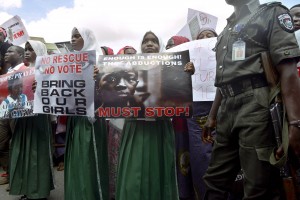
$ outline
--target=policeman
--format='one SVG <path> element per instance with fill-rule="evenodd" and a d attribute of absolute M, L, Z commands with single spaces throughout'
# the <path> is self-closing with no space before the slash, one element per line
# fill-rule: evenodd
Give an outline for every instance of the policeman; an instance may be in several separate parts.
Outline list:
<path fill-rule="evenodd" d="M 290 124 L 289 129 L 289 146 L 299 157 L 300 153 L 300 130 L 298 121 L 300 117 L 300 105 L 297 101 L 300 91 L 300 84 L 296 69 L 296 61 L 300 56 L 300 51 L 293 33 L 294 29 L 292 18 L 287 9 L 279 3 L 259 4 L 259 0 L 226 0 L 227 4 L 234 6 L 234 13 L 227 19 L 228 24 L 218 38 L 216 46 L 216 54 L 217 64 L 215 85 L 218 89 L 202 138 L 206 142 L 212 142 L 211 130 L 216 126 L 217 135 L 215 140 L 210 164 L 203 178 L 207 187 L 205 199 L 226 199 L 237 174 L 241 167 L 244 173 L 244 199 L 273 199 L 278 198 L 281 185 L 278 168 L 270 164 L 269 159 L 276 146 L 269 110 L 268 98 L 270 91 L 265 77 L 261 59 L 261 52 L 269 52 L 274 67 L 278 71 L 281 84 L 281 94 L 286 107 L 287 117 Z M 276 151 L 276 158 L 281 158 L 284 149 L 280 148 Z"/>

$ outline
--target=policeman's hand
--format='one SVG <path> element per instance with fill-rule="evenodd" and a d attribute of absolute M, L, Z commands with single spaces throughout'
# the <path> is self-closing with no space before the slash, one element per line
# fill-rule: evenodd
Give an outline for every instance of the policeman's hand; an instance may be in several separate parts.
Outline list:
<path fill-rule="evenodd" d="M 195 71 L 194 65 L 193 62 L 188 62 L 184 67 L 184 71 L 187 72 L 191 73 L 191 75 L 193 75 Z"/>
<path fill-rule="evenodd" d="M 36 90 L 36 88 L 37 83 L 35 79 L 32 84 L 32 90 L 34 94 Z"/>
<path fill-rule="evenodd" d="M 276 150 L 275 155 L 275 159 L 278 160 L 284 155 L 284 150 L 282 145 Z"/>
<path fill-rule="evenodd" d="M 93 79 L 95 80 L 98 73 L 99 73 L 99 69 L 95 66 L 94 67 Z"/>
<path fill-rule="evenodd" d="M 299 128 L 295 126 L 289 126 L 289 148 L 291 148 L 296 156 L 298 157 L 296 158 L 300 158 L 300 128 Z"/>
<path fill-rule="evenodd" d="M 202 134 L 201 138 L 204 143 L 213 143 L 214 141 L 213 135 L 212 134 L 215 129 L 216 125 L 216 119 L 209 117 L 208 118 L 203 128 L 202 133 Z"/>

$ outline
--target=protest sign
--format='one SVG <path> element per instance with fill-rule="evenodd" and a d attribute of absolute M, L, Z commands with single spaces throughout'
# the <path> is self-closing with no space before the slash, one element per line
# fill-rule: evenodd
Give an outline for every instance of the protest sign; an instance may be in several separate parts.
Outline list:
<path fill-rule="evenodd" d="M 178 45 L 166 51 L 171 52 L 176 52 L 186 50 L 188 49 L 190 53 L 190 60 L 194 63 L 195 71 L 194 75 L 192 76 L 193 94 L 193 101 L 213 101 L 215 96 L 216 88 L 214 85 L 215 79 L 216 69 L 216 65 L 215 52 L 212 50 L 215 46 L 216 42 L 216 38 L 207 38 L 209 39 L 196 40 Z"/>
<path fill-rule="evenodd" d="M 162 53 L 122 55 L 100 56 L 98 65 L 100 72 L 96 80 L 96 85 L 95 104 L 98 109 L 98 116 L 102 117 L 121 118 L 131 117 L 140 118 L 173 117 L 190 117 L 192 112 L 191 108 L 192 104 L 192 92 L 191 77 L 190 73 L 184 72 L 184 66 L 189 60 L 189 53 L 187 51 L 172 53 Z"/>
<path fill-rule="evenodd" d="M 218 19 L 217 17 L 207 13 L 197 10 L 189 8 L 188 9 L 187 22 L 191 21 L 197 14 L 199 17 L 199 24 L 204 27 L 209 27 L 213 29 L 216 29 Z"/>
<path fill-rule="evenodd" d="M 216 30 L 216 26 L 217 24 L 218 18 L 214 16 L 207 13 L 192 9 L 189 8 L 188 11 L 187 22 L 176 35 L 180 36 L 184 36 L 190 39 L 191 40 L 195 40 L 201 28 L 206 27 Z"/>
<path fill-rule="evenodd" d="M 94 86 L 93 73 L 96 60 L 96 55 L 95 51 L 85 51 L 83 52 L 75 52 L 63 54 L 55 54 L 44 56 L 38 56 L 36 60 L 36 69 L 35 73 L 37 84 L 34 100 L 34 113 L 41 113 L 59 115 L 77 115 L 94 117 Z"/>
<path fill-rule="evenodd" d="M 7 34 L 7 38 L 8 42 L 13 44 L 14 45 L 20 45 L 26 42 L 29 38 L 29 36 L 25 27 L 21 19 L 18 15 L 15 15 L 15 16 L 5 22 L 0 26 L 5 29 Z"/>
<path fill-rule="evenodd" d="M 34 68 L 26 68 L 28 69 L 19 70 L 9 74 L 1 75 L 0 78 L 0 119 L 8 119 L 26 117 L 36 115 L 33 112 L 33 95 L 32 86 L 34 79 Z"/>

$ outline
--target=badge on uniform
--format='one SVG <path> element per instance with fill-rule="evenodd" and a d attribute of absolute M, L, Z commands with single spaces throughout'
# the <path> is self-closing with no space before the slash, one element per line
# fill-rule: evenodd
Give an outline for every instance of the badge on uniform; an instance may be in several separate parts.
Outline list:
<path fill-rule="evenodd" d="M 243 24 L 236 24 L 233 28 L 233 29 L 232 33 L 234 34 L 238 34 L 244 29 L 245 25 Z"/>
<path fill-rule="evenodd" d="M 241 37 L 240 39 L 239 37 L 237 41 L 233 43 L 232 48 L 232 61 L 237 61 L 246 59 L 245 58 L 246 44 L 242 39 L 241 41 Z"/>
<path fill-rule="evenodd" d="M 281 28 L 286 31 L 292 33 L 294 32 L 294 25 L 293 20 L 290 14 L 286 13 L 282 14 L 281 14 L 277 16 L 278 21 Z"/>

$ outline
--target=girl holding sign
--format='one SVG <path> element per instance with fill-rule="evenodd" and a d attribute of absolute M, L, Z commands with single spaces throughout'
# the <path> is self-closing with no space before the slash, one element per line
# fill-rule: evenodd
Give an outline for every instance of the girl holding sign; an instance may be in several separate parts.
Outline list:
<path fill-rule="evenodd" d="M 22 199 L 46 199 L 52 189 L 54 189 L 52 169 L 51 139 L 51 128 L 50 115 L 42 114 L 37 115 L 37 116 L 21 118 L 16 119 L 16 123 L 15 128 L 11 142 L 10 177 L 10 195 L 25 195 L 20 198 Z M 38 56 L 47 55 L 46 45 L 39 41 L 28 40 L 25 46 L 25 58 L 29 67 L 34 67 L 36 58 Z"/>
<path fill-rule="evenodd" d="M 146 198 L 149 200 L 156 200 L 179 199 L 178 194 L 178 190 L 176 181 L 174 132 L 170 119 L 138 119 L 132 118 L 125 120 L 122 139 L 120 147 L 119 160 L 119 164 L 117 180 L 116 199 L 119 200 L 138 200 Z M 143 37 L 141 45 L 141 53 L 158 53 L 163 51 L 164 47 L 161 41 L 153 32 L 149 31 Z M 185 71 L 193 72 L 193 69 L 189 69 Z"/>
<path fill-rule="evenodd" d="M 93 119 L 83 116 L 69 116 L 67 122 L 67 131 L 66 129 L 67 138 L 65 154 L 65 200 L 80 200 L 84 199 L 93 200 L 107 200 L 109 195 L 108 168 L 107 137 L 107 131 L 105 119 L 97 117 Z M 102 54 L 95 37 L 91 30 L 84 28 L 77 27 L 72 30 L 71 44 L 74 50 L 77 51 L 81 51 L 96 50 L 96 58 Z"/>

